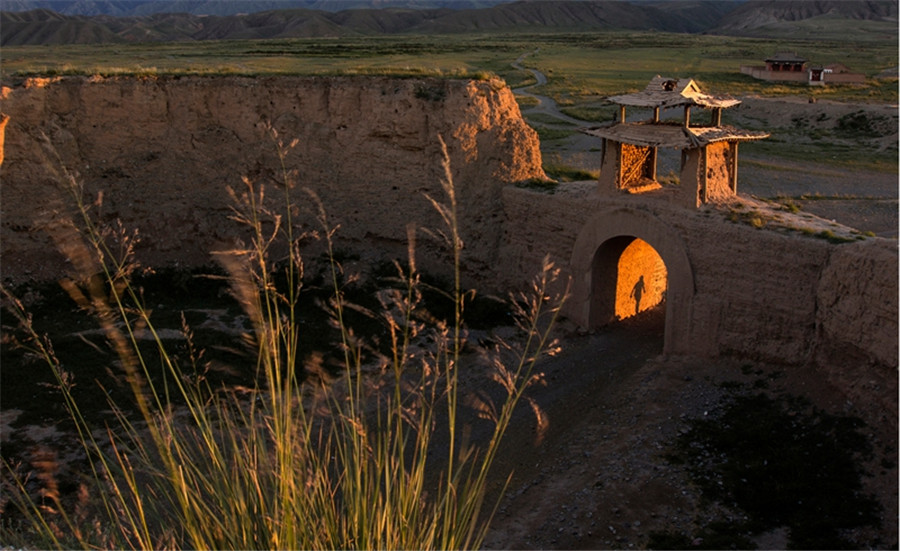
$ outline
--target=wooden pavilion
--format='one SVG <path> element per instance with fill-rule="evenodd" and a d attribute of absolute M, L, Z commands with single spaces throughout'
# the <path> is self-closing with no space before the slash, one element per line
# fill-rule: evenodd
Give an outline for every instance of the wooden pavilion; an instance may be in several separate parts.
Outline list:
<path fill-rule="evenodd" d="M 643 91 L 607 98 L 619 106 L 619 119 L 611 125 L 581 129 L 583 133 L 603 139 L 601 170 L 598 185 L 600 192 L 617 192 L 640 193 L 661 188 L 656 175 L 658 147 L 681 149 L 680 185 L 677 192 L 680 202 L 693 207 L 734 196 L 737 191 L 737 159 L 739 142 L 764 139 L 769 133 L 742 130 L 722 125 L 722 111 L 741 103 L 737 99 L 704 94 L 692 79 L 672 79 L 655 76 Z M 626 107 L 652 108 L 652 118 L 639 122 L 626 122 Z M 660 120 L 660 111 L 669 108 L 683 108 L 683 121 L 665 122 Z M 699 124 L 691 119 L 692 108 L 711 110 L 709 124 Z"/>

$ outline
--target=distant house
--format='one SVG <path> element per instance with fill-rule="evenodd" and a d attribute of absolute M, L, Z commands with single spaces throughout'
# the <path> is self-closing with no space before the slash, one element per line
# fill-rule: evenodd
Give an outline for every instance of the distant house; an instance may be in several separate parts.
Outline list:
<path fill-rule="evenodd" d="M 852 73 L 849 68 L 839 63 L 824 65 L 809 65 L 807 60 L 792 52 L 782 52 L 765 59 L 765 66 L 741 66 L 741 72 L 757 79 L 770 81 L 807 83 L 812 86 L 830 84 L 864 84 L 866 75 L 859 73 Z"/>
<path fill-rule="evenodd" d="M 792 52 L 786 53 L 777 53 L 773 56 L 765 60 L 766 66 L 766 70 L 770 72 L 785 73 L 802 73 L 807 60 L 803 59 Z"/>

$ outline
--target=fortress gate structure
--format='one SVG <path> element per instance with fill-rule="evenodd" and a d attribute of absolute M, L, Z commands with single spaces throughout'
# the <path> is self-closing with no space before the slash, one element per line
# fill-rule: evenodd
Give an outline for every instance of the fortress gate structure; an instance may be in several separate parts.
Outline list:
<path fill-rule="evenodd" d="M 742 130 L 722 125 L 722 110 L 739 104 L 740 100 L 704 94 L 692 79 L 671 79 L 655 76 L 643 91 L 608 98 L 620 107 L 619 119 L 611 125 L 584 129 L 583 133 L 603 139 L 601 171 L 597 187 L 598 197 L 646 194 L 663 197 L 675 207 L 695 209 L 708 203 L 730 200 L 737 194 L 737 158 L 739 142 L 766 138 L 768 133 Z M 689 320 L 694 286 L 692 270 L 686 247 L 676 231 L 654 217 L 629 211 L 614 210 L 601 217 L 589 220 L 575 242 L 570 263 L 574 277 L 572 317 L 582 326 L 594 328 L 654 307 L 667 300 L 666 349 L 677 349 L 676 320 Z M 681 150 L 680 185 L 663 187 L 657 180 L 657 157 L 660 146 Z M 627 106 L 653 109 L 651 118 L 637 122 L 626 122 Z M 691 123 L 692 107 L 712 110 L 708 124 Z M 660 111 L 672 108 L 684 109 L 681 121 L 661 121 Z"/>
<path fill-rule="evenodd" d="M 639 193 L 659 189 L 660 185 L 657 179 L 657 163 L 658 147 L 676 148 L 681 151 L 680 185 L 677 189 L 678 201 L 687 206 L 694 207 L 714 201 L 733 197 L 737 191 L 737 166 L 738 144 L 742 141 L 758 140 L 770 136 L 764 132 L 742 130 L 722 125 L 722 110 L 739 104 L 740 100 L 704 94 L 692 79 L 671 79 L 655 76 L 643 91 L 607 98 L 620 107 L 619 121 L 610 126 L 583 129 L 583 133 L 603 139 L 601 171 L 597 189 L 601 193 L 621 191 Z M 639 122 L 626 122 L 626 106 L 652 108 L 652 118 Z M 691 108 L 711 109 L 711 120 L 706 125 L 691 121 Z M 660 117 L 661 109 L 683 108 L 682 121 L 662 121 Z"/>
<path fill-rule="evenodd" d="M 512 285 L 518 274 L 535 272 L 546 255 L 566 272 L 570 285 L 564 315 L 583 329 L 593 330 L 656 307 L 665 307 L 663 354 L 711 357 L 726 355 L 782 364 L 815 365 L 823 376 L 856 398 L 868 400 L 884 411 L 896 411 L 897 365 L 897 242 L 860 237 L 847 228 L 841 245 L 810 237 L 809 219 L 786 212 L 769 212 L 765 229 L 740 221 L 742 212 L 770 207 L 751 198 L 737 196 L 737 151 L 739 142 L 763 139 L 769 134 L 722 126 L 722 111 L 740 101 L 703 94 L 693 81 L 655 77 L 643 91 L 609 98 L 620 106 L 619 119 L 610 125 L 581 130 L 602 140 L 601 173 L 597 181 L 562 185 L 551 195 L 510 186 L 504 189 L 505 224 L 498 271 Z M 671 147 L 681 151 L 680 184 L 671 185 L 656 178 L 658 148 Z M 650 120 L 626 121 L 626 107 L 652 108 Z M 679 107 L 684 117 L 675 123 L 662 120 L 662 110 Z M 712 115 L 699 125 L 691 110 L 710 109 Z"/>

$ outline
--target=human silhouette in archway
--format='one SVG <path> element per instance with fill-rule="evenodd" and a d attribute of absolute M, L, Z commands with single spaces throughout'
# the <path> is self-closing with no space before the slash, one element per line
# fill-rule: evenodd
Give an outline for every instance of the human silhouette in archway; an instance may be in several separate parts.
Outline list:
<path fill-rule="evenodd" d="M 640 308 L 640 304 L 641 298 L 643 294 L 646 289 L 644 281 L 643 275 L 641 275 L 631 291 L 630 296 L 634 298 L 635 302 L 635 315 L 639 314 Z"/>

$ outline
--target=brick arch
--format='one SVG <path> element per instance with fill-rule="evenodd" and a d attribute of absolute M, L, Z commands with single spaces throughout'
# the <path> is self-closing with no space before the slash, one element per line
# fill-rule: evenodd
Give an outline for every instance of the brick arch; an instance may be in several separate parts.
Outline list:
<path fill-rule="evenodd" d="M 685 243 L 676 230 L 647 212 L 624 208 L 617 208 L 599 212 L 592 217 L 581 230 L 575 242 L 570 263 L 573 280 L 572 291 L 566 310 L 568 317 L 583 327 L 590 328 L 603 322 L 592 309 L 594 281 L 596 272 L 598 255 L 620 255 L 625 243 L 638 237 L 654 248 L 665 264 L 668 278 L 666 300 L 664 351 L 668 353 L 689 353 L 689 326 L 695 289 L 694 277 Z"/>

